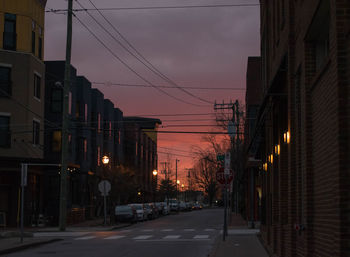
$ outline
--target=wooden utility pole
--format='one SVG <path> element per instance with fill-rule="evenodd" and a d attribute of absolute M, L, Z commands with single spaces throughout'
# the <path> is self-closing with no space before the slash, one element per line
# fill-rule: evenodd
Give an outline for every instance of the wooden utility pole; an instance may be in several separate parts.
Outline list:
<path fill-rule="evenodd" d="M 67 170 L 68 148 L 68 135 L 69 121 L 68 116 L 70 84 L 70 74 L 71 58 L 72 36 L 72 18 L 73 0 L 68 0 L 67 29 L 66 52 L 65 69 L 63 95 L 63 101 L 62 124 L 62 144 L 61 155 L 60 194 L 60 199 L 59 222 L 59 227 L 60 231 L 65 231 L 66 227 L 67 205 Z"/>

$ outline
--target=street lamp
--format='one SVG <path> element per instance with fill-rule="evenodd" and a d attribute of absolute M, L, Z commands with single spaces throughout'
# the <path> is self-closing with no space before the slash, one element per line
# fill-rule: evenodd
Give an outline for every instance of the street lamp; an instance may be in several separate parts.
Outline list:
<path fill-rule="evenodd" d="M 177 184 L 179 185 L 180 184 L 180 180 L 177 180 Z"/>
<path fill-rule="evenodd" d="M 158 172 L 156 169 L 154 170 L 152 171 L 154 172 L 152 172 L 154 176 L 157 176 Z"/>
<path fill-rule="evenodd" d="M 110 160 L 108 156 L 106 156 L 106 155 L 102 157 L 102 162 L 105 166 L 106 165 L 108 164 Z"/>

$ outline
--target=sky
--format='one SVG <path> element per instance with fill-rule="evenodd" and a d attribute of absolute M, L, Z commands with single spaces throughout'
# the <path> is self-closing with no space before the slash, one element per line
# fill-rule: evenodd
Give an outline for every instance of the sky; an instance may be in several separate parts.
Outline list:
<path fill-rule="evenodd" d="M 98 25 L 86 11 L 76 12 L 73 21 L 72 65 L 77 69 L 78 74 L 84 76 L 93 83 L 92 87 L 100 89 L 126 116 L 138 116 L 158 118 L 162 121 L 161 131 L 224 131 L 215 127 L 214 102 L 226 102 L 238 100 L 244 105 L 246 68 L 248 56 L 260 56 L 260 27 L 259 6 L 238 6 L 234 7 L 204 8 L 162 9 L 102 10 L 105 19 L 96 11 L 88 11 L 102 26 Z M 178 166 L 180 180 L 184 179 L 185 169 L 193 166 L 193 149 L 197 147 L 205 147 L 201 135 L 185 134 L 165 134 L 159 133 L 158 138 L 159 163 L 171 159 L 175 168 L 175 159 L 179 159 Z M 91 2 L 98 8 L 164 6 L 211 5 L 226 4 L 258 4 L 259 0 L 131 0 L 79 0 L 74 2 L 74 8 L 94 8 Z M 66 33 L 66 15 L 47 12 L 45 19 L 45 60 L 61 60 L 65 59 Z M 68 1 L 64 0 L 48 0 L 46 9 L 66 9 Z M 189 87 L 212 88 L 211 90 L 197 89 L 185 89 L 189 94 L 177 88 L 163 88 L 168 87 Z M 119 45 L 117 40 L 141 60 L 143 64 Z M 147 62 L 151 63 L 158 70 L 153 72 Z M 121 35 L 128 41 L 132 48 L 119 36 Z M 137 50 L 145 59 L 144 61 L 133 49 Z M 129 85 L 145 85 L 149 87 L 124 86 Z M 163 75 L 155 75 L 159 70 Z M 180 115 L 182 114 L 200 114 L 198 115 Z M 223 90 L 219 88 L 228 88 L 231 90 Z M 99 41 L 91 33 L 95 34 Z"/>

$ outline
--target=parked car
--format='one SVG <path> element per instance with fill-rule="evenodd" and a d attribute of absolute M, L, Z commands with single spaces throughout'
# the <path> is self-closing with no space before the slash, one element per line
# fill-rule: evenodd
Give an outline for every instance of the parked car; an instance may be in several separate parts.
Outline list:
<path fill-rule="evenodd" d="M 149 219 L 150 220 L 155 218 L 155 215 L 151 205 L 147 203 L 144 204 L 144 205 L 147 217 L 147 219 Z"/>
<path fill-rule="evenodd" d="M 187 207 L 185 202 L 181 201 L 179 203 L 179 210 L 182 211 L 186 211 L 186 209 Z"/>
<path fill-rule="evenodd" d="M 129 222 L 133 223 L 137 222 L 137 215 L 136 211 L 133 207 L 126 205 L 115 206 L 115 221 L 118 222 Z"/>
<path fill-rule="evenodd" d="M 169 199 L 170 212 L 171 211 L 179 211 L 179 205 L 177 200 L 175 199 Z"/>
<path fill-rule="evenodd" d="M 188 211 L 192 211 L 193 205 L 193 203 L 191 202 L 186 202 L 186 210 Z"/>
<path fill-rule="evenodd" d="M 158 210 L 159 215 L 165 215 L 164 212 L 164 203 L 162 202 L 157 202 L 156 201 L 155 206 Z"/>
<path fill-rule="evenodd" d="M 164 203 L 163 210 L 163 215 L 168 215 L 170 212 L 170 207 L 166 204 L 168 203 Z"/>
<path fill-rule="evenodd" d="M 202 209 L 202 205 L 197 202 L 195 204 L 194 202 L 193 209 L 196 210 L 201 210 Z"/>
<path fill-rule="evenodd" d="M 143 204 L 129 204 L 129 206 L 133 207 L 136 211 L 138 221 L 142 221 L 147 220 L 147 215 Z"/>

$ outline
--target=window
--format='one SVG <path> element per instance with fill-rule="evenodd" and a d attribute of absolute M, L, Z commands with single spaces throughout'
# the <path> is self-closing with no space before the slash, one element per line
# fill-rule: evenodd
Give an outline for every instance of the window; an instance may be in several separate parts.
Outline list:
<path fill-rule="evenodd" d="M 43 60 L 41 59 L 43 59 L 42 52 L 42 37 L 39 37 L 38 42 L 38 55 L 39 59 Z"/>
<path fill-rule="evenodd" d="M 36 31 L 32 31 L 32 50 L 31 50 L 34 55 L 35 55 L 35 35 L 36 37 L 35 32 Z"/>
<path fill-rule="evenodd" d="M 63 93 L 61 89 L 55 89 L 52 91 L 51 98 L 51 111 L 57 113 L 58 113 L 62 112 L 62 93 Z"/>
<path fill-rule="evenodd" d="M 87 139 L 84 139 L 83 142 L 83 151 L 84 151 L 83 155 L 83 159 L 86 160 L 87 160 Z"/>
<path fill-rule="evenodd" d="M 11 86 L 11 68 L 9 67 L 0 67 L 0 96 L 4 96 L 6 97 L 12 94 Z"/>
<path fill-rule="evenodd" d="M 61 139 L 62 135 L 61 131 L 54 131 L 52 134 L 52 152 L 60 152 L 61 150 Z"/>
<path fill-rule="evenodd" d="M 87 104 L 85 104 L 84 109 L 84 116 L 85 120 L 84 120 L 86 124 L 88 121 L 88 108 Z"/>
<path fill-rule="evenodd" d="M 72 114 L 72 92 L 69 92 L 69 96 L 68 94 L 69 99 L 68 100 L 69 104 L 68 113 L 71 114 Z"/>
<path fill-rule="evenodd" d="M 34 75 L 34 97 L 38 99 L 40 99 L 41 91 L 41 77 L 39 75 L 35 74 Z"/>
<path fill-rule="evenodd" d="M 16 15 L 14 14 L 5 13 L 4 29 L 3 36 L 3 48 L 7 50 L 11 50 L 15 51 L 16 49 Z"/>
<path fill-rule="evenodd" d="M 80 103 L 78 100 L 76 103 L 76 108 L 75 117 L 78 119 L 80 116 Z"/>
<path fill-rule="evenodd" d="M 32 141 L 34 145 L 39 145 L 40 141 L 40 122 L 35 120 L 33 122 L 33 130 Z"/>
<path fill-rule="evenodd" d="M 100 166 L 101 164 L 101 149 L 99 145 L 97 148 L 97 165 Z"/>
<path fill-rule="evenodd" d="M 10 116 L 6 116 L 0 116 L 0 147 L 4 148 L 8 148 L 11 146 L 11 142 L 10 125 Z"/>
<path fill-rule="evenodd" d="M 97 121 L 98 125 L 97 123 L 98 133 L 101 133 L 101 115 L 102 114 L 98 113 L 97 117 Z"/>
<path fill-rule="evenodd" d="M 330 8 L 328 0 L 322 0 L 320 4 L 312 22 L 309 28 L 306 39 L 311 45 L 316 71 L 319 70 L 326 60 L 329 54 L 329 50 L 330 46 L 329 47 L 330 15 Z"/>

